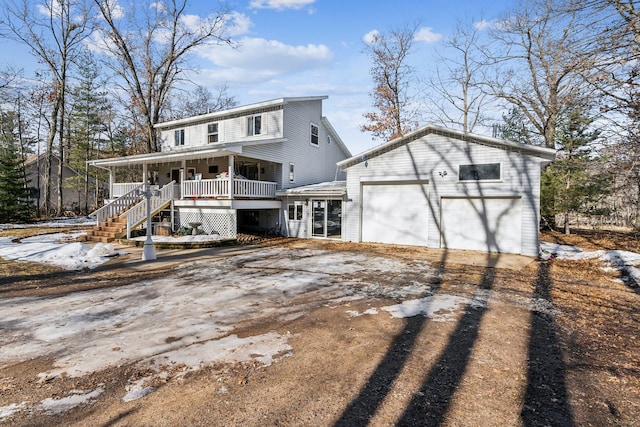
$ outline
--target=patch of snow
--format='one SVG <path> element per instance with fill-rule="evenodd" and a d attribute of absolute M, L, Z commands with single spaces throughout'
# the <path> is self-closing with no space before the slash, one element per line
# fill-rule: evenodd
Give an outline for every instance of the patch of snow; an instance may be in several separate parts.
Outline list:
<path fill-rule="evenodd" d="M 126 395 L 122 398 L 123 402 L 129 402 L 143 397 L 155 391 L 157 388 L 150 386 L 143 385 L 153 377 L 146 377 L 136 380 L 134 383 L 125 385 Z"/>
<path fill-rule="evenodd" d="M 96 220 L 86 217 L 75 217 L 73 218 L 62 218 L 55 220 L 37 222 L 21 224 L 0 224 L 0 230 L 12 229 L 45 228 L 56 228 L 73 226 L 88 227 L 96 224 Z"/>
<path fill-rule="evenodd" d="M 211 235 L 195 235 L 173 236 L 163 236 L 153 235 L 151 240 L 155 243 L 193 243 L 206 242 L 217 241 L 222 240 L 221 236 L 216 234 Z M 131 239 L 131 240 L 142 241 L 146 241 L 146 236 L 140 236 Z"/>
<path fill-rule="evenodd" d="M 9 417 L 22 410 L 26 409 L 27 405 L 27 402 L 23 402 L 19 404 L 14 403 L 6 406 L 0 406 L 0 421 L 1 421 Z"/>
<path fill-rule="evenodd" d="M 361 313 L 356 310 L 347 310 L 346 313 L 351 317 L 358 317 L 364 315 L 373 315 L 378 314 L 378 310 L 375 308 L 370 308 Z"/>
<path fill-rule="evenodd" d="M 35 408 L 50 415 L 56 415 L 64 413 L 82 404 L 91 403 L 96 399 L 104 392 L 104 388 L 97 388 L 96 390 L 86 393 L 82 391 L 74 390 L 71 395 L 60 399 L 46 398 Z"/>
<path fill-rule="evenodd" d="M 22 239 L 17 243 L 13 243 L 10 238 L 0 238 L 0 257 L 8 260 L 39 263 L 57 266 L 69 270 L 80 270 L 86 268 L 92 269 L 104 263 L 111 257 L 122 253 L 114 250 L 112 245 L 96 244 L 93 248 L 89 245 L 80 242 L 64 243 L 66 241 L 75 240 L 80 233 L 52 233 L 54 234 L 40 235 Z"/>
<path fill-rule="evenodd" d="M 456 310 L 462 305 L 470 305 L 474 301 L 470 299 L 446 294 L 444 295 L 434 295 L 419 299 L 408 300 L 396 305 L 382 307 L 381 309 L 390 313 L 391 317 L 398 318 L 405 318 L 423 315 L 437 322 L 444 322 L 454 320 Z"/>
<path fill-rule="evenodd" d="M 585 251 L 578 247 L 567 245 L 562 245 L 545 242 L 541 242 L 541 250 L 552 253 L 556 258 L 570 260 L 578 260 L 597 259 L 602 262 L 631 279 L 638 285 L 640 282 L 640 269 L 636 266 L 640 266 L 640 254 L 627 251 L 612 250 L 608 251 L 604 250 L 589 251 Z"/>

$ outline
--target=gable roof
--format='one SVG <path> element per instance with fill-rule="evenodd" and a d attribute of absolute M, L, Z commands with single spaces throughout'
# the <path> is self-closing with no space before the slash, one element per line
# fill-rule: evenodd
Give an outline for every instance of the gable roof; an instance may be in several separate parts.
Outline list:
<path fill-rule="evenodd" d="M 328 96 L 310 96 L 308 97 L 285 97 L 257 103 L 247 105 L 184 118 L 160 123 L 154 125 L 155 128 L 162 129 L 168 129 L 190 125 L 201 122 L 209 122 L 213 120 L 220 120 L 224 118 L 228 118 L 266 111 L 273 109 L 281 109 L 285 104 L 293 102 L 320 101 L 328 98 Z"/>
<path fill-rule="evenodd" d="M 339 167 L 344 170 L 371 158 L 376 157 L 390 151 L 430 134 L 439 135 L 456 139 L 494 147 L 512 151 L 520 151 L 524 153 L 538 157 L 543 161 L 550 162 L 555 158 L 556 150 L 544 147 L 534 146 L 501 139 L 469 133 L 429 124 L 403 136 L 392 140 L 337 163 Z"/>

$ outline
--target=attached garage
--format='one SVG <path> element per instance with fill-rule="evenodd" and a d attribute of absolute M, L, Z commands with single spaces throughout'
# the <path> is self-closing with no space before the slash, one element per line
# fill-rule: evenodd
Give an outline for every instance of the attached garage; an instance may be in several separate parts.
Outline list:
<path fill-rule="evenodd" d="M 441 219 L 442 229 L 441 246 L 452 249 L 463 249 L 493 252 L 522 253 L 522 208 L 521 197 L 501 197 L 485 198 L 477 197 L 475 198 L 441 198 Z"/>
<path fill-rule="evenodd" d="M 427 192 L 428 188 L 428 183 L 367 183 L 362 185 L 362 242 L 389 243 L 407 245 L 417 245 L 426 246 L 428 242 L 428 228 L 429 208 Z"/>
<path fill-rule="evenodd" d="M 357 241 L 505 253 L 513 253 L 534 256 L 539 254 L 540 178 L 542 168 L 555 158 L 555 150 L 457 131 L 436 126 L 429 125 L 338 163 L 347 175 L 342 240 Z"/>

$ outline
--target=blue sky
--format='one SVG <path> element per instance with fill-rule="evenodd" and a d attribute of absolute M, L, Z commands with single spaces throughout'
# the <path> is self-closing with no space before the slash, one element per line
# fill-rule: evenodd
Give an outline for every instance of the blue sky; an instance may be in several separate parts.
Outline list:
<path fill-rule="evenodd" d="M 327 95 L 329 99 L 324 102 L 323 114 L 329 119 L 349 149 L 355 154 L 382 142 L 373 140 L 369 134 L 360 132 L 359 127 L 364 123 L 363 114 L 371 109 L 372 100 L 369 95 L 373 87 L 369 74 L 370 62 L 364 51 L 364 36 L 373 31 L 386 32 L 391 28 L 418 24 L 421 37 L 414 43 L 415 51 L 411 58 L 413 65 L 419 73 L 427 71 L 432 64 L 434 51 L 441 48 L 438 42 L 452 33 L 457 21 L 494 20 L 515 1 L 503 0 L 484 1 L 462 0 L 397 0 L 393 1 L 371 0 L 367 1 L 343 0 L 230 0 L 227 4 L 233 9 L 232 35 L 239 44 L 237 48 L 209 47 L 198 50 L 190 65 L 198 71 L 188 74 L 195 83 L 211 87 L 217 83 L 226 82 L 230 94 L 236 97 L 241 105 L 283 97 Z M 34 61 L 26 52 L 25 48 L 5 45 L 5 62 L 27 69 L 33 68 Z M 204 16 L 215 13 L 218 2 L 202 0 L 190 0 L 188 14 Z M 122 5 L 127 0 L 119 0 Z"/>
<path fill-rule="evenodd" d="M 236 37 L 241 43 L 236 52 L 222 54 L 211 48 L 205 58 L 201 58 L 202 71 L 193 79 L 205 85 L 218 81 L 227 81 L 231 93 L 243 104 L 286 96 L 327 95 L 323 112 L 332 123 L 349 149 L 355 154 L 383 142 L 372 140 L 371 135 L 360 131 L 359 126 L 365 123 L 362 115 L 371 109 L 372 100 L 369 95 L 374 85 L 368 73 L 371 64 L 364 51 L 364 37 L 372 31 L 385 32 L 391 28 L 417 24 L 423 37 L 414 43 L 415 49 L 412 60 L 418 71 L 428 68 L 433 61 L 434 50 L 440 48 L 439 42 L 453 31 L 457 21 L 496 20 L 514 1 L 496 0 L 490 2 L 465 0 L 454 2 L 450 0 L 398 0 L 394 1 L 372 0 L 366 2 L 339 0 L 246 0 L 233 2 L 232 7 L 246 27 Z M 205 14 L 206 8 L 200 9 L 196 6 L 193 10 Z"/>

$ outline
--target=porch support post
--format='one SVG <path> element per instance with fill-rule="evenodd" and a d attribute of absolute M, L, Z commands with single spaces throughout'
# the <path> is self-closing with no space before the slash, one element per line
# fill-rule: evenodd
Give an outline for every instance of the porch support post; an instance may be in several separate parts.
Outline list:
<path fill-rule="evenodd" d="M 184 198 L 185 191 L 184 187 L 185 183 L 186 169 L 186 160 L 182 160 L 181 163 L 179 172 L 180 178 L 180 199 Z"/>
<path fill-rule="evenodd" d="M 148 182 L 148 165 L 145 163 L 143 163 L 143 177 L 142 181 L 144 185 L 145 184 Z"/>
<path fill-rule="evenodd" d="M 228 177 L 229 181 L 229 199 L 233 200 L 234 196 L 234 171 L 235 169 L 234 164 L 234 160 L 235 156 L 233 155 L 229 155 Z"/>
<path fill-rule="evenodd" d="M 108 172 L 109 170 L 109 198 L 113 199 L 113 195 L 115 180 L 115 171 L 113 167 L 109 167 Z"/>

